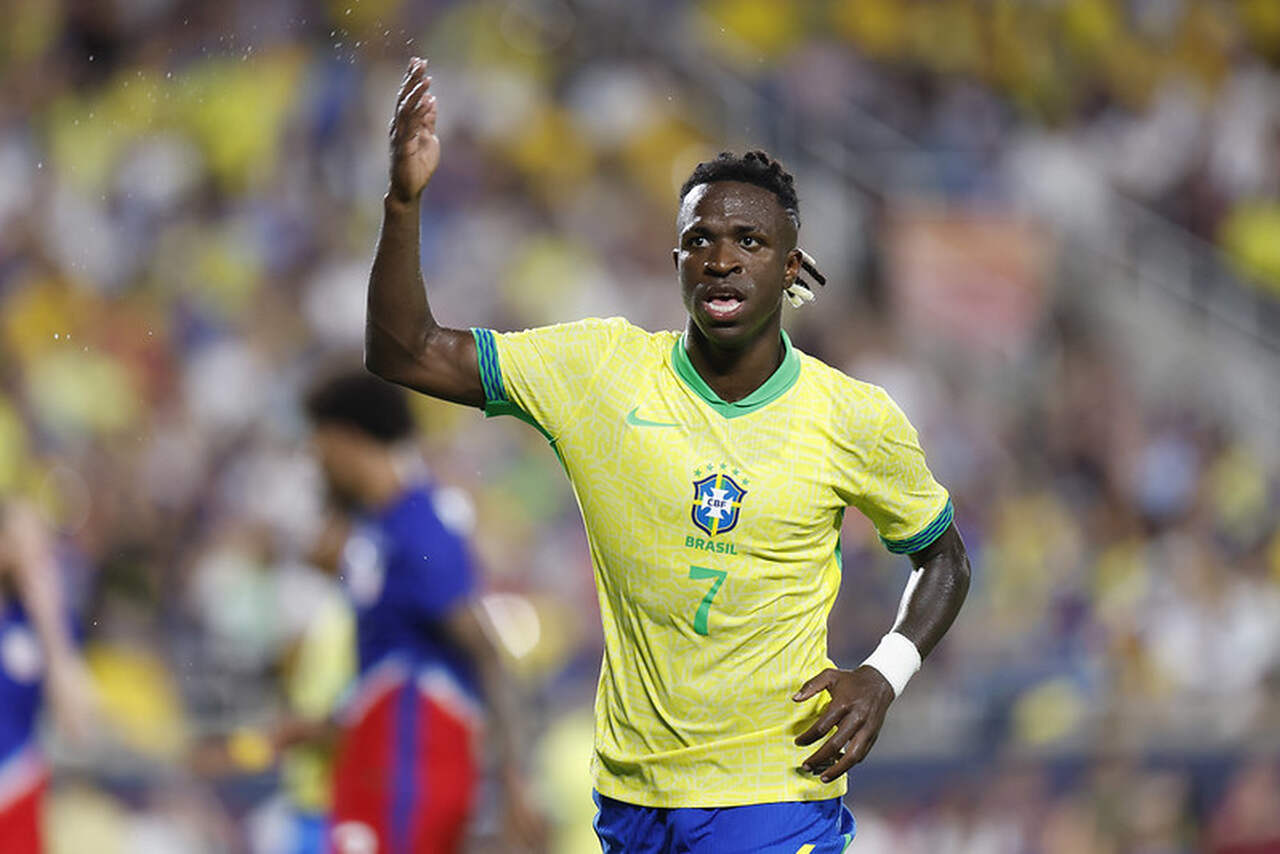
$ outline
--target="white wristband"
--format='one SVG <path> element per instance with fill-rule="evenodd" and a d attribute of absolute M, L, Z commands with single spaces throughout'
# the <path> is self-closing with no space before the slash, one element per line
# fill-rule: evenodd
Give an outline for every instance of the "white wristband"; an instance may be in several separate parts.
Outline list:
<path fill-rule="evenodd" d="M 884 676 L 894 690 L 895 696 L 899 696 L 911 678 L 921 668 L 922 660 L 918 650 L 912 641 L 898 632 L 890 632 L 883 637 L 875 650 L 862 664 L 876 669 Z"/>

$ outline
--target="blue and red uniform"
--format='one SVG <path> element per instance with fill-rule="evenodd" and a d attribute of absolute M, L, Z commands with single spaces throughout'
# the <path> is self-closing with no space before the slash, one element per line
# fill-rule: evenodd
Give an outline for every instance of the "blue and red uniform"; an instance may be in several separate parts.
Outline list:
<path fill-rule="evenodd" d="M 19 601 L 0 596 L 0 836 L 5 854 L 39 854 L 43 849 L 41 841 L 41 808 L 49 777 L 47 766 L 36 740 L 36 723 L 42 697 L 43 656 L 35 633 Z"/>
<path fill-rule="evenodd" d="M 344 730 L 335 765 L 332 842 L 335 854 L 376 851 L 380 854 L 427 854 L 459 851 L 478 775 L 475 744 L 482 715 L 476 674 L 470 662 L 444 637 L 444 618 L 475 594 L 476 578 L 464 539 L 443 522 L 436 509 L 435 490 L 419 484 L 407 490 L 382 512 L 359 520 L 343 549 L 342 579 L 356 612 L 359 679 L 344 713 Z"/>

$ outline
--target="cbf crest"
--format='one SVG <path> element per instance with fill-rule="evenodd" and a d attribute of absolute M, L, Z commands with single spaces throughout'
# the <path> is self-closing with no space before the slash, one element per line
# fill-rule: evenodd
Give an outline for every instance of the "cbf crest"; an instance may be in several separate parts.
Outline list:
<path fill-rule="evenodd" d="M 730 476 L 723 473 L 714 473 L 693 482 L 694 492 L 691 515 L 695 526 L 712 536 L 732 530 L 738 522 L 741 503 L 747 492 Z"/>

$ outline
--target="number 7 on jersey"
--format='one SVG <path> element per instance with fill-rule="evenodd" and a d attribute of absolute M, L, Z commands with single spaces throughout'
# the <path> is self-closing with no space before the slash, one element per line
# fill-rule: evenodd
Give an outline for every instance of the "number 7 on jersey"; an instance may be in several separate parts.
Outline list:
<path fill-rule="evenodd" d="M 693 626 L 696 633 L 705 636 L 709 634 L 708 623 L 711 604 L 722 585 L 727 575 L 726 571 L 707 568 L 699 566 L 690 566 L 689 578 L 696 580 L 703 580 L 714 579 L 713 583 L 701 602 L 695 615 Z"/>

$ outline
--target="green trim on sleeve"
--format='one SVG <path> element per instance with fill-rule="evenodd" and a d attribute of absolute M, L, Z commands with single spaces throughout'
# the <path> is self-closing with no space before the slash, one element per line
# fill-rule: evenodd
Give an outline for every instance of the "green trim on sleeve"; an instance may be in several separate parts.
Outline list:
<path fill-rule="evenodd" d="M 536 428 L 548 441 L 554 443 L 554 439 L 542 425 L 526 411 L 508 398 L 503 380 L 494 333 L 491 329 L 473 328 L 472 333 L 475 340 L 481 380 L 486 400 L 483 411 L 486 417 L 494 417 L 504 415 L 514 416 Z"/>
<path fill-rule="evenodd" d="M 508 402 L 501 372 L 493 330 L 481 328 L 472 328 L 472 333 L 475 340 L 481 381 L 487 403 Z"/>
<path fill-rule="evenodd" d="M 881 541 L 890 552 L 901 554 L 907 554 L 922 550 L 930 545 L 950 527 L 954 516 L 954 508 L 952 502 L 948 497 L 946 505 L 931 522 L 915 535 L 904 539 L 892 540 L 880 537 Z"/>
<path fill-rule="evenodd" d="M 554 439 L 536 419 L 519 406 L 509 401 L 487 401 L 483 411 L 486 417 L 494 417 L 504 415 L 510 415 L 529 424 L 538 430 L 549 442 L 554 443 Z"/>

